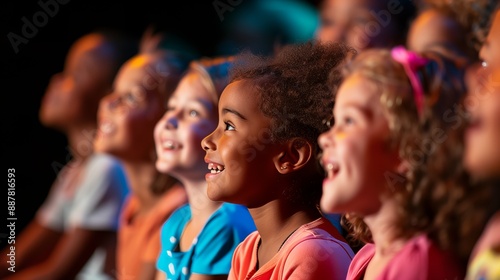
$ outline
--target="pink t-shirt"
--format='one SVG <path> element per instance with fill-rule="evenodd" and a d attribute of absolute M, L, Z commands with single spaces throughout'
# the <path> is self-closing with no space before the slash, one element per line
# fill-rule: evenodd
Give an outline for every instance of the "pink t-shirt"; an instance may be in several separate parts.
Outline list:
<path fill-rule="evenodd" d="M 409 240 L 387 265 L 376 279 L 379 280 L 398 280 L 402 279 L 409 280 L 446 280 L 444 279 L 455 280 L 464 279 L 464 271 L 455 259 L 449 254 L 440 250 L 428 239 L 426 235 L 420 235 Z M 375 253 L 375 244 L 366 244 L 358 252 L 351 263 L 346 280 L 363 279 L 367 267 Z"/>
<path fill-rule="evenodd" d="M 257 260 L 257 252 L 260 236 L 257 231 L 250 234 L 236 249 L 232 259 L 232 265 L 229 274 L 228 280 L 259 279 L 267 279 L 271 280 L 279 279 L 296 280 L 319 279 L 335 279 L 344 280 L 346 276 L 349 265 L 354 255 L 353 251 L 338 232 L 336 228 L 325 218 L 319 218 L 313 222 L 303 225 L 290 236 L 275 256 L 258 270 L 256 270 Z"/>

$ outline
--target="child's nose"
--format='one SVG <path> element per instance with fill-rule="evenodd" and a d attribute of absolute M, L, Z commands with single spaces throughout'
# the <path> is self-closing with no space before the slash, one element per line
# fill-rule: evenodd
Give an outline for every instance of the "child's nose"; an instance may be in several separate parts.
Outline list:
<path fill-rule="evenodd" d="M 214 142 L 212 141 L 214 132 L 213 132 L 207 136 L 202 140 L 201 144 L 202 148 L 206 151 L 212 150 L 216 150 L 216 146 Z"/>
<path fill-rule="evenodd" d="M 167 117 L 166 125 L 166 129 L 168 130 L 172 130 L 177 129 L 178 125 L 178 119 L 175 117 L 169 117 L 168 119 Z"/>
<path fill-rule="evenodd" d="M 321 149 L 324 149 L 330 146 L 331 146 L 332 143 L 330 135 L 331 134 L 331 130 L 330 130 L 320 134 L 320 136 L 318 138 L 318 143 Z"/>
<path fill-rule="evenodd" d="M 109 110 L 112 110 L 119 106 L 120 101 L 120 97 L 114 96 L 111 93 L 110 95 L 103 97 L 101 101 L 101 105 L 102 105 Z"/>

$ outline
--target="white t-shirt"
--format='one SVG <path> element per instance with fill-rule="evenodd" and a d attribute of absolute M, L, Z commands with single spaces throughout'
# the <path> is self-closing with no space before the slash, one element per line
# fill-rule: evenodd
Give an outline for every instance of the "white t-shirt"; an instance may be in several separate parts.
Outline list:
<path fill-rule="evenodd" d="M 123 167 L 117 159 L 109 155 L 96 153 L 81 164 L 70 161 L 60 172 L 52 187 L 48 197 L 37 213 L 37 219 L 42 225 L 58 231 L 67 231 L 75 227 L 93 230 L 117 230 L 120 212 L 129 189 Z M 76 279 L 110 279 L 103 271 L 106 254 L 105 248 L 97 248 L 93 255 L 82 270 Z"/>

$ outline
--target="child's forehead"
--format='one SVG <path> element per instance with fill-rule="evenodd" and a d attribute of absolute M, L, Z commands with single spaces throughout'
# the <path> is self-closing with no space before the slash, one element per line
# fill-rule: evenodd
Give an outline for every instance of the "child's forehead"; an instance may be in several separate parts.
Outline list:
<path fill-rule="evenodd" d="M 237 106 L 243 108 L 251 108 L 256 111 L 257 114 L 261 112 L 259 108 L 260 102 L 260 95 L 257 90 L 254 83 L 249 80 L 237 80 L 228 84 L 222 93 L 219 103 L 219 105 Z"/>
<path fill-rule="evenodd" d="M 353 107 L 360 109 L 372 108 L 370 109 L 376 111 L 382 107 L 380 102 L 382 94 L 379 86 L 373 81 L 359 73 L 355 73 L 345 78 L 340 88 L 335 99 L 335 104 L 333 110 L 335 112 L 346 108 Z"/>

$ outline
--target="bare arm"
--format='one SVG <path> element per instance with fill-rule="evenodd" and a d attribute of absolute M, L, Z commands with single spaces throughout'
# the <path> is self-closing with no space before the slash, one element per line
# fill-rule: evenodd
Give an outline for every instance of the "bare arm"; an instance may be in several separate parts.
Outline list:
<path fill-rule="evenodd" d="M 97 231 L 77 228 L 65 234 L 55 249 L 45 261 L 18 273 L 13 274 L 11 278 L 6 278 L 9 280 L 20 279 L 36 279 L 40 280 L 45 279 L 49 280 L 62 279 L 73 279 L 78 273 L 92 255 L 97 247 L 103 242 L 114 242 L 116 233 L 111 231 Z"/>
<path fill-rule="evenodd" d="M 156 276 L 155 280 L 166 280 L 166 275 L 163 271 L 159 271 L 159 269 L 156 274 Z"/>
<path fill-rule="evenodd" d="M 153 280 L 158 279 L 157 276 L 157 271 L 155 262 L 143 262 L 141 266 L 141 267 L 137 280 Z"/>
<path fill-rule="evenodd" d="M 2 257 L 0 275 L 1 279 L 7 275 L 13 273 L 7 270 L 10 265 L 7 261 L 7 256 L 10 252 L 10 247 L 15 246 L 15 269 L 16 273 L 25 268 L 39 263 L 43 260 L 47 259 L 53 249 L 62 236 L 61 232 L 53 230 L 44 226 L 34 219 L 20 234 L 15 240 L 15 243 L 7 245 L 1 253 Z"/>

